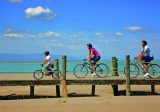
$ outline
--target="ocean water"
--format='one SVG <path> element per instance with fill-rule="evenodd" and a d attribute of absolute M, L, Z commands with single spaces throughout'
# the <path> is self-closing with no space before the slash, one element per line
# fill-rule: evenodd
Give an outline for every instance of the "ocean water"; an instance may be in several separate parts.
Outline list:
<path fill-rule="evenodd" d="M 12 62 L 0 62 L 0 74 L 5 74 L 10 73 L 8 74 L 19 73 L 27 73 L 31 74 L 32 73 L 36 70 L 40 69 L 41 68 L 41 64 L 39 63 L 35 63 L 19 62 L 14 62 L 16 63 Z M 78 64 L 85 63 L 82 61 L 68 61 L 67 64 L 67 74 L 73 74 L 74 67 Z M 104 63 L 108 65 L 109 69 L 111 69 L 111 62 L 109 61 L 104 61 L 102 62 L 98 62 L 100 63 Z M 59 68 L 61 72 L 62 69 L 62 64 L 63 63 L 59 62 Z"/>
<path fill-rule="evenodd" d="M 20 62 L 16 63 L 18 62 L 13 63 L 15 62 L 0 62 L 0 74 L 9 74 L 7 73 L 11 74 L 20 73 L 18 74 L 26 73 L 31 74 L 36 70 L 40 69 L 41 67 L 40 63 L 34 63 Z M 68 61 L 67 64 L 67 74 L 73 74 L 74 67 L 78 64 L 83 63 L 85 62 L 79 61 Z M 118 68 L 119 74 L 124 74 L 125 61 L 121 60 L 122 61 L 118 61 Z M 111 74 L 112 69 L 112 65 L 111 61 L 101 61 L 98 63 L 104 63 L 109 67 L 110 73 Z M 59 68 L 61 72 L 62 69 L 62 65 L 60 61 L 59 63 Z M 155 62 L 151 62 L 154 63 L 159 63 L 159 61 L 153 61 Z"/>

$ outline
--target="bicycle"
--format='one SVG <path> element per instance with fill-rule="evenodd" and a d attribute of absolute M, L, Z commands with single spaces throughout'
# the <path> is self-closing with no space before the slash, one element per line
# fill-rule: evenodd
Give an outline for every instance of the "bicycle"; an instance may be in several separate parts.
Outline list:
<path fill-rule="evenodd" d="M 90 62 L 89 64 L 85 58 L 82 62 L 84 63 L 79 64 L 74 67 L 74 75 L 78 78 L 85 78 L 88 74 L 89 70 L 92 75 L 93 71 L 91 68 Z M 107 65 L 103 63 L 100 63 L 95 65 L 96 67 L 96 73 L 98 74 L 95 74 L 99 77 L 103 78 L 107 76 L 109 72 L 109 69 Z"/>
<path fill-rule="evenodd" d="M 142 71 L 142 73 L 145 74 L 145 68 L 143 68 L 143 67 L 139 61 L 137 57 L 135 59 L 134 57 L 134 62 L 130 63 L 130 77 L 132 78 L 136 78 L 139 74 L 141 69 Z M 149 77 L 152 78 L 159 78 L 160 76 L 160 66 L 157 64 L 152 63 L 148 62 L 147 61 L 148 67 L 149 73 L 150 73 Z M 124 71 L 125 75 L 126 73 L 125 70 L 126 72 L 126 67 L 125 66 Z"/>
<path fill-rule="evenodd" d="M 33 72 L 33 76 L 36 80 L 40 80 L 44 77 L 45 73 L 45 68 L 42 63 L 41 66 L 40 70 L 35 70 L 34 74 Z M 48 68 L 50 69 L 48 72 L 49 77 L 50 75 L 54 78 L 52 79 L 56 79 L 58 77 L 59 80 L 61 77 L 61 72 L 56 70 L 52 70 L 54 69 L 52 67 Z M 58 76 L 56 76 L 56 74 L 58 71 Z"/>

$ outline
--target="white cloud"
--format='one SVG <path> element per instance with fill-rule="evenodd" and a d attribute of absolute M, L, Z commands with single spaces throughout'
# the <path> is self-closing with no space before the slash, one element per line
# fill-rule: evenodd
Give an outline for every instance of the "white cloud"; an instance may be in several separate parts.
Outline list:
<path fill-rule="evenodd" d="M 39 36 L 42 37 L 60 37 L 61 35 L 60 34 L 56 32 L 49 31 L 45 33 L 39 33 Z"/>
<path fill-rule="evenodd" d="M 74 33 L 70 35 L 70 37 L 75 38 L 81 38 L 82 37 L 81 33 Z"/>
<path fill-rule="evenodd" d="M 63 47 L 63 44 L 59 43 L 55 43 L 50 46 L 57 47 Z"/>
<path fill-rule="evenodd" d="M 7 0 L 11 3 L 22 3 L 24 1 L 22 0 Z"/>
<path fill-rule="evenodd" d="M 142 27 L 138 26 L 132 26 L 131 27 L 127 27 L 123 28 L 126 30 L 133 31 L 142 31 L 144 29 Z"/>
<path fill-rule="evenodd" d="M 9 28 L 4 31 L 7 33 L 13 33 L 15 31 L 13 29 Z"/>
<path fill-rule="evenodd" d="M 11 38 L 30 38 L 35 36 L 30 34 L 25 34 L 21 33 L 23 34 L 19 33 L 8 33 L 4 34 L 4 37 Z"/>
<path fill-rule="evenodd" d="M 99 38 L 104 38 L 105 36 L 106 35 L 102 32 L 96 32 L 94 35 Z"/>
<path fill-rule="evenodd" d="M 49 32 L 36 34 L 23 33 L 9 32 L 4 34 L 3 36 L 7 38 L 41 38 L 54 37 L 60 37 L 61 35 L 60 34 L 56 32 L 48 31 Z"/>
<path fill-rule="evenodd" d="M 77 50 L 81 47 L 81 46 L 74 44 L 70 44 L 72 45 L 68 45 L 67 48 L 72 51 Z"/>
<path fill-rule="evenodd" d="M 116 32 L 116 35 L 119 36 L 123 36 L 124 34 L 120 32 Z"/>
<path fill-rule="evenodd" d="M 44 8 L 40 6 L 36 6 L 38 7 L 32 8 L 33 7 L 28 8 L 25 10 L 25 14 L 26 18 L 30 19 L 43 20 L 49 20 L 54 18 L 55 16 L 54 12 L 48 8 Z"/>

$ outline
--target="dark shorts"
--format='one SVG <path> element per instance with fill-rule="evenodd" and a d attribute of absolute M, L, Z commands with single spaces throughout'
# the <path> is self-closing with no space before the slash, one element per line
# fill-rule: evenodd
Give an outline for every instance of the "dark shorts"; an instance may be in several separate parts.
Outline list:
<path fill-rule="evenodd" d="M 50 70 L 51 70 L 52 67 L 53 69 L 53 64 L 50 64 L 46 66 L 45 69 Z"/>
<path fill-rule="evenodd" d="M 98 62 L 99 61 L 101 57 L 99 56 L 93 56 L 91 59 L 93 62 L 94 63 Z"/>
<path fill-rule="evenodd" d="M 147 56 L 142 56 L 142 60 L 144 60 L 145 62 L 149 62 L 154 59 L 152 58 L 154 57 Z"/>

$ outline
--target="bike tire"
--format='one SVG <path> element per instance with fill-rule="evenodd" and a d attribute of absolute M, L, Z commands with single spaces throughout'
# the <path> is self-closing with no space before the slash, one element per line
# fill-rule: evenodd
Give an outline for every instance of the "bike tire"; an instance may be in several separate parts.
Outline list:
<path fill-rule="evenodd" d="M 41 70 L 37 70 L 33 73 L 33 77 L 37 80 L 41 80 L 42 79 L 44 75 L 42 71 Z"/>
<path fill-rule="evenodd" d="M 96 66 L 96 72 L 98 77 L 102 78 L 107 77 L 107 76 L 109 73 L 109 68 L 106 64 L 102 63 L 98 64 Z"/>
<path fill-rule="evenodd" d="M 62 75 L 60 71 L 54 71 L 54 73 L 52 73 L 52 78 L 54 79 L 61 79 Z M 58 74 L 58 78 L 57 78 L 56 73 L 56 72 L 60 73 Z"/>
<path fill-rule="evenodd" d="M 130 65 L 130 77 L 132 78 L 136 78 L 139 74 L 139 69 L 137 65 L 132 63 Z M 126 76 L 126 66 L 124 69 L 124 73 Z"/>
<path fill-rule="evenodd" d="M 152 78 L 159 78 L 160 76 L 160 66 L 157 64 L 150 64 L 148 67 L 148 68 L 150 75 L 148 75 Z"/>
<path fill-rule="evenodd" d="M 74 69 L 74 75 L 78 78 L 85 78 L 86 77 L 88 73 L 88 69 L 85 65 L 81 64 L 79 64 L 75 66 Z"/>

